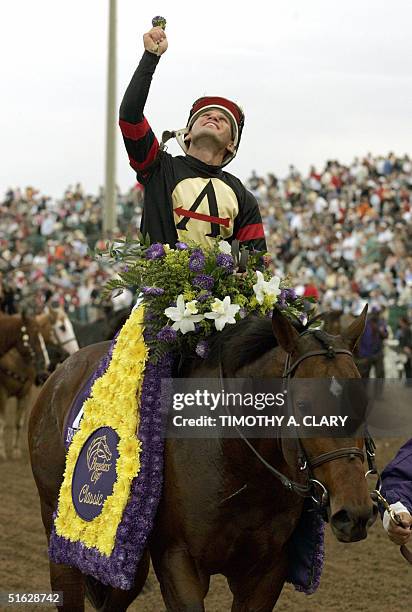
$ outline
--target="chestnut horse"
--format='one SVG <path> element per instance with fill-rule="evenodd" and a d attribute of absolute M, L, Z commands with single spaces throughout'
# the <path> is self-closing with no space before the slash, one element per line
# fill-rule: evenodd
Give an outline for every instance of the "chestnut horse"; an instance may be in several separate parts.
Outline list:
<path fill-rule="evenodd" d="M 9 397 L 17 397 L 17 403 L 12 436 L 12 458 L 21 458 L 21 434 L 30 398 L 30 392 L 37 377 L 44 379 L 46 365 L 39 325 L 35 318 L 30 318 L 23 314 L 8 315 L 2 313 L 0 317 L 0 459 L 6 459 L 6 452 L 4 436 L 6 403 Z"/>
<path fill-rule="evenodd" d="M 298 492 L 309 491 L 316 496 L 311 477 L 323 484 L 325 509 L 333 532 L 343 543 L 366 538 L 368 528 L 376 518 L 376 512 L 370 499 L 364 474 L 362 438 L 338 439 L 330 438 L 306 439 L 292 443 L 284 439 L 261 439 L 252 441 L 226 438 L 222 439 L 166 439 L 164 486 L 148 550 L 140 562 L 133 590 L 125 591 L 102 585 L 73 567 L 50 563 L 51 588 L 64 594 L 63 610 L 72 612 L 83 611 L 85 592 L 98 610 L 121 612 L 126 609 L 141 591 L 147 577 L 150 553 L 167 610 L 175 612 L 203 611 L 211 574 L 221 573 L 226 577 L 233 596 L 232 612 L 269 611 L 275 606 L 288 572 L 287 545 L 302 515 L 304 499 Z M 217 378 L 222 374 L 247 378 L 280 378 L 288 362 L 288 376 L 308 378 L 359 378 L 351 353 L 364 328 L 366 312 L 362 313 L 342 336 L 329 336 L 323 332 L 313 333 L 309 330 L 299 333 L 280 312 L 275 312 L 272 319 L 244 320 L 216 335 L 216 345 L 201 366 L 197 361 L 188 367 L 185 376 Z M 107 351 L 108 342 L 84 348 L 64 363 L 46 383 L 31 414 L 29 428 L 29 441 L 32 469 L 39 492 L 43 525 L 49 538 L 65 465 L 63 430 L 65 418 L 75 396 Z M 306 458 L 307 469 L 298 462 L 303 451 Z M 292 483 L 289 490 L 282 479 Z"/>

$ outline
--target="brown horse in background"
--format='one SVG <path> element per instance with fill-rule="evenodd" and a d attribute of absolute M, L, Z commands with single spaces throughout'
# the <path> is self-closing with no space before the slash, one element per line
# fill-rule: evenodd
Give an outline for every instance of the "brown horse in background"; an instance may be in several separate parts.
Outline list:
<path fill-rule="evenodd" d="M 6 459 L 6 450 L 4 437 L 6 405 L 8 398 L 16 397 L 17 401 L 12 438 L 12 458 L 21 458 L 21 435 L 33 385 L 36 380 L 45 380 L 45 358 L 41 343 L 40 328 L 35 318 L 28 317 L 24 314 L 9 315 L 1 313 L 0 318 L 0 459 Z"/>
<path fill-rule="evenodd" d="M 211 574 L 219 573 L 225 575 L 233 595 L 232 612 L 269 611 L 275 606 L 288 572 L 287 546 L 302 514 L 304 499 L 293 489 L 288 491 L 263 461 L 268 463 L 299 487 L 308 484 L 310 475 L 320 481 L 328 494 L 326 510 L 334 535 L 344 543 L 366 538 L 367 529 L 377 516 L 367 489 L 362 460 L 363 439 L 305 439 L 298 442 L 284 439 L 260 439 L 252 441 L 260 460 L 243 439 L 167 439 L 165 443 L 165 466 L 163 491 L 150 541 L 150 553 L 168 612 L 203 611 Z M 286 363 L 290 363 L 289 376 L 296 378 L 360 378 L 350 354 L 364 329 L 366 310 L 340 338 L 309 331 L 300 334 L 280 312 L 275 312 L 272 319 L 244 320 L 218 334 L 217 344 L 206 362 L 192 364 L 184 374 L 191 377 L 219 378 L 222 371 L 230 377 L 270 379 L 282 377 Z M 48 539 L 65 467 L 63 431 L 66 416 L 75 396 L 108 350 L 108 342 L 84 348 L 64 363 L 45 384 L 31 415 L 29 426 L 29 445 L 33 472 L 39 492 L 43 523 Z M 123 612 L 141 591 L 147 577 L 149 562 L 149 549 L 140 562 L 133 590 L 125 591 L 106 586 L 84 575 L 74 567 L 50 563 L 51 588 L 64 593 L 63 611 L 83 612 L 85 592 L 98 610 Z M 300 450 L 304 452 L 310 472 L 299 463 Z"/>

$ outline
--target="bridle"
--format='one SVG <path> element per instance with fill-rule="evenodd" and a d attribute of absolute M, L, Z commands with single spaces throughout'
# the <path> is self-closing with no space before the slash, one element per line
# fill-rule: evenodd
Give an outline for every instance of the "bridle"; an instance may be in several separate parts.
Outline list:
<path fill-rule="evenodd" d="M 30 338 L 26 325 L 22 325 L 20 329 L 21 336 L 23 347 L 26 350 L 30 357 L 30 359 L 34 361 L 36 357 L 36 354 L 33 348 L 30 343 Z M 0 357 L 4 356 L 10 349 L 10 348 L 0 353 Z"/>
<path fill-rule="evenodd" d="M 286 489 L 302 497 L 311 498 L 317 511 L 323 514 L 323 519 L 327 520 L 327 509 L 329 505 L 329 494 L 325 485 L 319 480 L 314 477 L 313 470 L 324 464 L 345 457 L 351 459 L 360 458 L 364 463 L 364 451 L 356 447 L 345 447 L 323 453 L 315 457 L 308 457 L 300 439 L 296 437 L 298 460 L 298 466 L 301 471 L 307 473 L 306 483 L 301 483 L 293 480 L 278 470 L 261 456 L 257 450 L 245 436 L 239 427 L 233 425 L 241 438 L 264 466 L 277 478 Z M 329 344 L 324 333 L 319 330 L 305 330 L 299 336 L 311 335 L 319 341 L 323 348 L 306 352 L 291 364 L 291 354 L 287 354 L 282 377 L 284 392 L 289 403 L 289 393 L 290 381 L 299 365 L 306 359 L 317 356 L 325 356 L 329 359 L 333 359 L 340 354 L 345 354 L 353 358 L 353 354 L 350 350 L 342 348 L 336 348 Z M 375 443 L 366 431 L 364 440 L 369 471 L 365 474 L 377 473 L 375 463 Z M 224 373 L 221 358 L 219 364 L 220 383 L 223 385 Z"/>
<path fill-rule="evenodd" d="M 30 343 L 30 336 L 27 327 L 23 324 L 20 329 L 21 338 L 23 347 L 25 351 L 25 355 L 21 355 L 24 357 L 27 353 L 29 358 L 32 363 L 36 364 L 36 353 L 31 344 Z M 7 376 L 23 384 L 27 382 L 28 378 L 21 375 L 5 367 L 0 365 L 0 370 Z M 0 357 L 4 356 L 8 351 L 8 350 L 0 354 Z"/>
<path fill-rule="evenodd" d="M 34 362 L 36 358 L 36 354 L 34 349 L 33 348 L 30 343 L 30 337 L 26 326 L 22 324 L 21 329 L 21 335 L 24 349 L 26 349 L 29 354 L 32 361 Z"/>

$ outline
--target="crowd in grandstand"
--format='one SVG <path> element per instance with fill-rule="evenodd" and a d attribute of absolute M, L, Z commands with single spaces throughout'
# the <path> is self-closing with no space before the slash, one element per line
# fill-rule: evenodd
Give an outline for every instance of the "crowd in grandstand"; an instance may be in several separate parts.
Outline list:
<path fill-rule="evenodd" d="M 41 310 L 46 300 L 65 308 L 71 318 L 90 323 L 101 316 L 101 288 L 113 272 L 91 255 L 90 249 L 104 246 L 102 239 L 102 194 L 92 196 L 85 194 L 80 184 L 67 189 L 62 199 L 56 200 L 43 195 L 31 187 L 24 189 L 9 189 L 0 205 L 0 302 L 2 310 L 9 313 L 17 312 L 22 305 Z M 124 235 L 129 229 L 140 227 L 142 192 L 137 185 L 126 195 L 118 194 L 118 213 L 119 235 Z"/>
<path fill-rule="evenodd" d="M 247 184 L 259 201 L 267 232 L 268 249 L 273 254 L 273 266 L 280 275 L 288 274 L 293 278 L 299 290 L 318 297 L 324 309 L 341 310 L 357 314 L 367 300 L 372 308 L 383 310 L 395 307 L 408 311 L 412 306 L 412 163 L 408 156 L 398 157 L 391 153 L 386 157 L 373 157 L 369 155 L 362 159 L 356 159 L 349 166 L 330 160 L 320 172 L 312 167 L 305 178 L 291 165 L 287 178 L 281 181 L 271 174 L 265 179 L 253 173 Z"/>
<path fill-rule="evenodd" d="M 281 180 L 273 174 L 263 177 L 253 172 L 246 184 L 258 200 L 264 222 L 268 247 L 271 254 L 273 271 L 283 276 L 287 274 L 293 279 L 298 293 L 315 296 L 324 309 L 358 313 L 367 300 L 372 309 L 405 316 L 412 310 L 412 163 L 408 156 L 398 157 L 391 153 L 387 156 L 358 158 L 348 165 L 329 160 L 321 171 L 313 167 L 305 177 L 291 165 L 287 176 Z M 64 307 L 71 317 L 86 322 L 98 318 L 101 304 L 101 287 L 112 271 L 90 256 L 89 249 L 102 245 L 102 194 L 92 196 L 85 193 L 80 184 L 67 189 L 62 198 L 58 200 L 47 197 L 30 187 L 23 190 L 10 188 L 0 203 L 0 307 L 7 312 L 14 312 L 24 300 L 35 303 L 39 309 L 47 298 Z M 118 213 L 119 235 L 135 231 L 140 225 L 142 197 L 142 186 L 136 185 L 128 194 L 118 194 Z"/>

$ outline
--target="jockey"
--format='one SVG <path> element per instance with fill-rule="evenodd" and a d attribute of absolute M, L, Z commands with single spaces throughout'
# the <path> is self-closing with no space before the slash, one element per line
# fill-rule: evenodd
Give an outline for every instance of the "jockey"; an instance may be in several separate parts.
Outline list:
<path fill-rule="evenodd" d="M 120 125 L 131 166 L 136 172 L 138 181 L 144 185 L 145 191 L 141 230 L 144 235 L 148 234 L 152 242 L 168 243 L 172 247 L 178 241 L 193 241 L 205 247 L 214 238 L 220 236 L 229 242 L 236 239 L 250 249 L 266 252 L 266 246 L 261 216 L 256 199 L 244 186 L 240 180 L 222 169 L 236 156 L 244 122 L 244 114 L 239 106 L 224 97 L 203 97 L 193 103 L 186 128 L 172 132 L 165 132 L 160 146 L 143 112 L 153 75 L 161 55 L 167 50 L 168 44 L 164 30 L 157 25 L 143 36 L 145 51 L 128 87 L 120 107 Z M 164 150 L 164 142 L 175 136 L 186 155 L 173 157 Z"/>
<path fill-rule="evenodd" d="M 403 526 L 396 525 L 391 519 L 386 509 L 383 515 L 383 525 L 391 541 L 399 545 L 405 544 L 411 540 L 412 518 L 412 439 L 411 439 L 402 446 L 393 460 L 387 465 L 382 473 L 382 485 L 381 492 L 388 501 L 391 507 L 401 518 Z"/>

